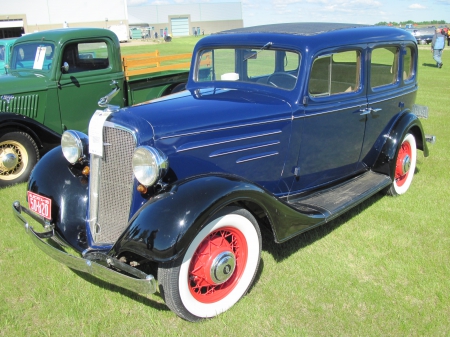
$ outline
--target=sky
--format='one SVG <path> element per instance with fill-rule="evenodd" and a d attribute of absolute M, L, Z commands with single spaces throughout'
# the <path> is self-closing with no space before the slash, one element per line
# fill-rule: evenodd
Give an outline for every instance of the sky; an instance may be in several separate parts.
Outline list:
<path fill-rule="evenodd" d="M 242 15 L 245 27 L 265 24 L 295 22 L 329 22 L 374 24 L 380 22 L 398 22 L 410 20 L 417 22 L 436 20 L 444 20 L 450 23 L 450 0 L 324 0 L 241 0 L 242 6 Z M 240 2 L 235 0 L 126 0 L 130 6 L 147 5 L 167 5 L 174 4 L 209 3 Z"/>

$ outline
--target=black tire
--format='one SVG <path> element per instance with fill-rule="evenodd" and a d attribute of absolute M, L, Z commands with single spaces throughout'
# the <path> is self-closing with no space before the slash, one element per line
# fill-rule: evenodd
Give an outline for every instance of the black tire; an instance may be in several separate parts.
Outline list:
<path fill-rule="evenodd" d="M 172 311 L 182 318 L 193 322 L 205 318 L 211 318 L 229 309 L 244 296 L 253 282 L 259 266 L 261 250 L 261 234 L 257 222 L 250 212 L 244 209 L 235 207 L 227 207 L 209 220 L 207 224 L 197 235 L 189 246 L 184 255 L 171 262 L 161 264 L 158 269 L 158 280 L 161 294 L 167 305 Z"/>
<path fill-rule="evenodd" d="M 403 194 L 408 190 L 412 182 L 416 166 L 417 155 L 417 151 L 415 137 L 411 134 L 406 134 L 401 143 L 397 149 L 397 151 L 394 162 L 395 166 L 393 181 L 386 191 L 388 195 L 395 196 Z"/>
<path fill-rule="evenodd" d="M 38 148 L 33 138 L 28 133 L 16 131 L 18 132 L 9 132 L 0 136 L 0 187 L 4 187 L 10 185 L 27 181 L 33 168 L 39 159 L 39 153 Z"/>

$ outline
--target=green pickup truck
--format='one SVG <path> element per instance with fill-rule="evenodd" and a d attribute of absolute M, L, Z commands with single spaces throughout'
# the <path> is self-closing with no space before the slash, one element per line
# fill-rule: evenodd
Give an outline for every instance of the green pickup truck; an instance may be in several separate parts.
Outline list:
<path fill-rule="evenodd" d="M 104 108 L 111 104 L 123 107 L 136 104 L 182 90 L 189 75 L 190 54 L 174 55 L 163 57 L 155 53 L 142 54 L 122 57 L 119 42 L 115 33 L 107 29 L 87 28 L 71 28 L 39 32 L 23 36 L 17 39 L 12 47 L 8 73 L 0 78 L 0 187 L 26 181 L 33 167 L 42 155 L 55 146 L 60 144 L 60 136 L 67 128 L 87 132 L 89 121 L 93 113 L 100 107 Z M 178 64 L 163 65 L 167 59 Z M 189 59 L 186 63 L 180 63 L 182 58 Z"/>
<path fill-rule="evenodd" d="M 0 39 L 0 76 L 7 73 L 7 70 L 6 65 L 8 65 L 11 46 L 13 45 L 17 38 L 8 38 L 4 39 Z"/>

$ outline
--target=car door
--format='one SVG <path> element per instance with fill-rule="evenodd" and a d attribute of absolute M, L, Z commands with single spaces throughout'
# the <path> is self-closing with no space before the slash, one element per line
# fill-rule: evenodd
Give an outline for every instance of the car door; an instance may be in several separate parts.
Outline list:
<path fill-rule="evenodd" d="M 294 114 L 293 130 L 294 134 L 293 139 L 297 138 L 301 141 L 296 170 L 296 176 L 291 189 L 291 194 L 317 187 L 324 184 L 351 176 L 362 167 L 359 162 L 364 135 L 366 116 L 362 115 L 367 105 L 367 99 L 364 84 L 365 78 L 362 71 L 365 65 L 364 57 L 365 52 L 363 47 L 353 47 L 345 50 L 329 51 L 318 56 L 313 62 L 308 81 L 304 101 L 304 109 Z"/>
<path fill-rule="evenodd" d="M 368 87 L 367 91 L 368 99 L 368 106 L 366 111 L 367 121 L 363 148 L 361 154 L 361 158 L 369 167 L 374 161 L 378 153 L 377 150 L 385 140 L 384 135 L 388 133 L 393 122 L 403 110 L 407 107 L 411 108 L 414 102 L 417 89 L 415 80 L 417 59 L 414 46 L 412 44 L 403 46 L 398 42 L 394 42 L 369 46 L 368 54 L 370 61 L 368 65 Z"/>
<path fill-rule="evenodd" d="M 99 108 L 98 103 L 99 99 L 112 91 L 117 86 L 112 82 L 115 81 L 119 87 L 123 87 L 123 74 L 121 70 L 113 69 L 111 59 L 113 50 L 110 46 L 111 44 L 106 40 L 92 41 L 86 41 L 72 42 L 66 45 L 63 50 L 60 62 L 61 66 L 67 63 L 69 67 L 67 72 L 63 71 L 58 92 L 62 125 L 63 130 L 68 129 L 73 129 L 87 132 L 89 120 L 94 112 Z M 110 104 L 123 106 L 123 93 L 119 93 Z"/>

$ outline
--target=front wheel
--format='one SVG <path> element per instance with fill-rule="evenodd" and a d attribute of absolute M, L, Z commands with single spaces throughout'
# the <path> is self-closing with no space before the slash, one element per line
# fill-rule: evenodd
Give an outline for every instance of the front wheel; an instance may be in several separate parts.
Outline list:
<path fill-rule="evenodd" d="M 1 136 L 0 137 L 0 187 L 3 187 L 17 183 L 24 182 L 27 180 L 34 166 L 39 159 L 39 152 L 36 144 L 32 137 L 28 134 L 23 132 L 8 132 Z"/>
<path fill-rule="evenodd" d="M 173 261 L 165 264 L 161 264 L 158 270 L 158 279 L 161 293 L 168 307 L 179 316 L 189 321 L 195 321 L 205 318 L 213 317 L 229 309 L 247 292 L 254 279 L 259 265 L 261 250 L 261 234 L 256 220 L 247 210 L 234 207 L 228 207 L 223 211 L 218 213 L 196 236 L 184 255 Z"/>
<path fill-rule="evenodd" d="M 404 194 L 408 190 L 411 184 L 414 174 L 416 166 L 417 152 L 415 137 L 411 134 L 406 134 L 402 142 L 399 146 L 397 150 L 395 165 L 394 179 L 392 184 L 388 190 L 387 193 L 394 196 Z"/>

